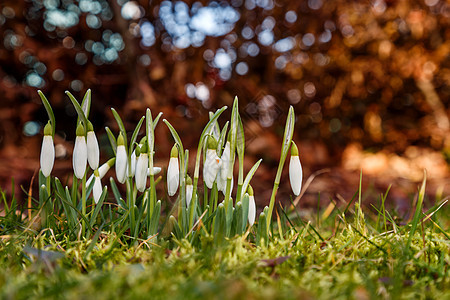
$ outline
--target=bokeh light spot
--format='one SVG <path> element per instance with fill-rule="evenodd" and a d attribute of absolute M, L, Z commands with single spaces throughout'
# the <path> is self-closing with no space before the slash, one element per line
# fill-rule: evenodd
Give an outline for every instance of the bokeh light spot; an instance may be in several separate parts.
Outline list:
<path fill-rule="evenodd" d="M 39 133 L 40 129 L 40 125 L 37 122 L 33 121 L 29 121 L 25 123 L 23 129 L 23 134 L 26 136 L 33 136 Z"/>

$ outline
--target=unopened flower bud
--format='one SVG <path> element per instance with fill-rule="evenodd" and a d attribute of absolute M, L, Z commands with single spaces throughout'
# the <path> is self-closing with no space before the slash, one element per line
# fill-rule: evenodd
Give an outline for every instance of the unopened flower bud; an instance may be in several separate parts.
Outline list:
<path fill-rule="evenodd" d="M 79 179 L 82 179 L 85 174 L 87 163 L 87 149 L 85 133 L 84 128 L 80 122 L 77 127 L 75 143 L 73 153 L 73 167 L 75 176 Z"/>
<path fill-rule="evenodd" d="M 289 166 L 289 174 L 290 182 L 293 193 L 297 196 L 300 194 L 302 183 L 302 179 L 303 175 L 302 168 L 299 157 L 298 149 L 295 143 L 292 140 L 291 151 L 291 156 Z"/>
<path fill-rule="evenodd" d="M 50 175 L 54 165 L 55 155 L 55 151 L 53 139 L 52 134 L 52 127 L 50 121 L 49 121 L 44 128 L 44 135 L 42 143 L 40 158 L 40 167 L 43 174 L 46 178 Z"/>

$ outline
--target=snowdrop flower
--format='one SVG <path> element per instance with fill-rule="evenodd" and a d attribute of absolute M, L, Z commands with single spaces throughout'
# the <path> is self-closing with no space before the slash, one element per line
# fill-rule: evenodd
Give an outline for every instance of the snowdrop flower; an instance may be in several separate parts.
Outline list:
<path fill-rule="evenodd" d="M 220 169 L 219 171 L 216 178 L 217 187 L 219 191 L 221 191 L 225 196 L 227 184 L 227 178 L 223 179 L 220 174 Z M 233 189 L 234 179 L 232 176 L 230 186 L 230 190 L 232 190 Z M 224 164 L 224 163 L 222 160 L 221 165 L 222 168 Z"/>
<path fill-rule="evenodd" d="M 226 180 L 226 179 L 228 175 L 229 165 L 230 164 L 231 148 L 230 143 L 231 142 L 227 141 L 221 157 L 222 163 L 220 172 L 221 178 Z"/>
<path fill-rule="evenodd" d="M 295 143 L 292 140 L 291 151 L 291 156 L 289 166 L 289 174 L 290 182 L 293 193 L 297 196 L 299 195 L 301 190 L 302 180 L 303 175 L 301 163 L 300 164 L 298 149 Z"/>
<path fill-rule="evenodd" d="M 98 168 L 98 171 L 100 179 L 102 179 L 114 164 L 116 159 L 117 158 L 112 158 Z M 94 172 L 89 178 L 86 182 L 86 187 L 87 189 L 94 178 Z"/>
<path fill-rule="evenodd" d="M 221 167 L 218 172 L 216 178 L 217 188 L 220 192 L 221 191 L 224 195 L 226 191 L 226 183 L 227 185 L 226 177 L 224 181 L 221 176 Z M 223 160 L 221 166 L 222 168 L 223 166 Z"/>
<path fill-rule="evenodd" d="M 171 149 L 171 153 L 167 172 L 167 187 L 169 196 L 174 196 L 177 191 L 179 183 L 179 169 L 178 154 L 178 150 L 175 144 Z"/>
<path fill-rule="evenodd" d="M 75 144 L 73 152 L 73 167 L 75 176 L 79 179 L 82 179 L 85 174 L 87 163 L 87 150 L 86 139 L 84 129 L 81 123 L 79 123 L 76 130 L 76 137 Z"/>
<path fill-rule="evenodd" d="M 52 134 L 52 127 L 50 121 L 49 121 L 44 128 L 44 134 L 41 151 L 40 158 L 40 167 L 42 172 L 45 177 L 49 176 L 53 168 L 55 157 L 55 151 Z"/>
<path fill-rule="evenodd" d="M 186 205 L 188 209 L 190 204 L 190 203 L 192 199 L 193 189 L 193 185 L 192 180 L 189 175 L 188 177 L 187 175 L 186 182 Z"/>
<path fill-rule="evenodd" d="M 206 152 L 206 157 L 204 163 L 203 174 L 203 178 L 205 183 L 209 189 L 211 189 L 216 178 L 218 172 L 221 165 L 221 159 L 217 155 L 216 149 L 217 147 L 217 143 L 215 139 L 210 135 L 208 139 L 208 144 Z"/>
<path fill-rule="evenodd" d="M 131 159 L 131 176 L 134 177 L 135 175 L 136 164 L 137 162 L 136 149 L 132 152 Z M 130 166 L 127 166 L 127 172 L 126 172 L 128 175 L 128 167 Z"/>
<path fill-rule="evenodd" d="M 100 154 L 98 142 L 91 122 L 88 122 L 87 139 L 87 156 L 88 162 L 91 168 L 91 169 L 95 170 L 98 168 L 99 164 L 99 160 Z"/>
<path fill-rule="evenodd" d="M 126 179 L 127 163 L 127 156 L 126 149 L 124 143 L 124 139 L 121 133 L 120 133 L 118 138 L 117 140 L 116 161 L 115 166 L 116 176 L 118 181 L 123 184 L 124 183 Z"/>
<path fill-rule="evenodd" d="M 247 191 L 247 192 L 249 196 L 249 200 L 248 217 L 248 221 L 251 227 L 253 225 L 256 217 L 256 206 L 253 192 L 253 188 L 249 185 Z"/>
<path fill-rule="evenodd" d="M 161 169 L 161 167 L 153 167 L 153 175 L 155 175 L 159 173 L 160 173 Z M 150 168 L 148 168 L 147 175 L 148 177 L 150 174 Z"/>
<path fill-rule="evenodd" d="M 102 194 L 102 187 L 100 175 L 98 170 L 95 170 L 94 173 L 94 180 L 93 193 L 93 197 L 96 204 L 97 204 Z"/>
<path fill-rule="evenodd" d="M 220 171 L 218 172 L 217 179 L 217 184 L 218 190 L 225 194 L 226 190 L 227 180 L 230 161 L 231 151 L 230 141 L 227 141 L 221 157 L 221 161 Z M 232 190 L 233 182 L 233 177 L 231 180 L 231 188 Z"/>
<path fill-rule="evenodd" d="M 139 156 L 137 160 L 135 178 L 136 183 L 136 187 L 138 191 L 143 192 L 145 190 L 147 181 L 147 176 L 149 161 L 147 150 L 147 143 L 144 143 L 141 147 Z"/>

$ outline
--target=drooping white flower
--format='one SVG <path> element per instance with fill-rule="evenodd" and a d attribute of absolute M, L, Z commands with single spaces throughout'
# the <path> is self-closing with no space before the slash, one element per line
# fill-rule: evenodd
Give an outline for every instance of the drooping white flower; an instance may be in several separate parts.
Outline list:
<path fill-rule="evenodd" d="M 94 173 L 94 179 L 93 194 L 94 200 L 96 204 L 98 203 L 100 198 L 102 194 L 102 187 L 100 175 L 98 170 L 95 170 Z"/>
<path fill-rule="evenodd" d="M 211 135 L 208 139 L 208 144 L 206 152 L 206 157 L 204 162 L 203 173 L 203 179 L 207 187 L 210 189 L 212 188 L 218 172 L 221 165 L 221 160 L 218 156 L 216 151 L 217 143 Z"/>
<path fill-rule="evenodd" d="M 218 190 L 222 192 L 224 196 L 226 194 L 227 180 L 227 178 L 223 179 L 220 174 L 220 169 L 217 175 L 216 181 Z M 234 180 L 233 176 L 231 179 L 230 186 L 230 190 L 234 189 L 233 188 Z M 222 167 L 224 163 L 223 164 L 223 160 L 221 163 L 221 167 Z"/>
<path fill-rule="evenodd" d="M 116 159 L 117 158 L 112 158 L 98 168 L 98 171 L 100 179 L 102 179 L 114 164 Z M 94 173 L 93 173 L 86 182 L 86 187 L 87 189 L 94 178 Z"/>
<path fill-rule="evenodd" d="M 91 169 L 95 170 L 97 169 L 99 165 L 99 161 L 100 153 L 98 142 L 91 122 L 88 122 L 87 141 L 87 154 L 88 162 L 91 168 Z"/>
<path fill-rule="evenodd" d="M 252 187 L 249 184 L 247 191 L 247 192 L 249 196 L 249 200 L 248 217 L 248 221 L 251 227 L 253 225 L 256 217 L 256 206 L 253 191 Z"/>
<path fill-rule="evenodd" d="M 295 143 L 293 142 L 292 141 L 291 150 L 291 154 L 289 166 L 289 174 L 290 182 L 293 193 L 297 196 L 300 194 L 302 183 L 302 179 L 303 175 L 302 168 L 299 157 L 298 149 Z"/>
<path fill-rule="evenodd" d="M 117 180 L 121 183 L 125 183 L 126 177 L 127 165 L 128 165 L 126 149 L 124 144 L 124 140 L 122 135 L 120 132 L 117 142 L 116 158 L 115 167 Z"/>
<path fill-rule="evenodd" d="M 137 160 L 136 169 L 135 175 L 136 187 L 138 191 L 143 192 L 145 190 L 147 181 L 147 176 L 149 165 L 149 163 L 146 142 L 141 148 L 139 156 Z"/>
<path fill-rule="evenodd" d="M 193 186 L 192 179 L 188 176 L 187 175 L 186 182 L 186 204 L 187 208 L 188 208 L 192 199 L 193 191 Z"/>
<path fill-rule="evenodd" d="M 45 177 L 47 177 L 50 175 L 54 165 L 55 155 L 55 151 L 52 134 L 52 127 L 49 121 L 45 127 L 44 128 L 44 135 L 42 143 L 40 158 L 40 167 L 42 172 Z"/>
<path fill-rule="evenodd" d="M 159 173 L 160 173 L 161 169 L 162 171 L 161 167 L 153 167 L 153 175 L 155 175 Z M 147 175 L 148 177 L 150 174 L 150 168 L 148 168 Z"/>
<path fill-rule="evenodd" d="M 167 187 L 169 196 L 174 196 L 177 191 L 179 184 L 179 176 L 180 176 L 179 172 L 178 151 L 178 150 L 175 144 L 172 148 L 168 167 L 167 174 Z"/>
<path fill-rule="evenodd" d="M 220 191 L 225 194 L 226 186 L 227 182 L 226 177 L 223 181 L 221 174 L 221 169 L 223 166 L 223 160 L 221 166 L 221 167 L 218 172 L 216 178 L 217 187 L 218 191 Z"/>
<path fill-rule="evenodd" d="M 218 190 L 223 192 L 221 193 L 225 194 L 226 193 L 226 189 L 228 173 L 230 166 L 231 147 L 229 141 L 227 141 L 224 149 L 221 156 L 221 163 L 219 172 L 217 176 L 217 184 Z M 232 177 L 231 184 L 231 189 L 233 185 L 233 179 Z"/>
<path fill-rule="evenodd" d="M 135 175 L 136 164 L 137 162 L 136 149 L 132 152 L 131 157 L 131 174 L 133 178 Z M 128 167 L 130 166 L 127 166 L 127 174 L 128 172 Z"/>
<path fill-rule="evenodd" d="M 231 151 L 231 146 L 229 141 L 227 141 L 224 149 L 221 156 L 222 164 L 220 170 L 221 178 L 225 180 L 227 180 L 226 179 L 228 175 L 230 161 Z"/>
<path fill-rule="evenodd" d="M 86 138 L 84 134 L 84 129 L 80 122 L 77 128 L 76 132 L 76 136 L 74 148 L 73 153 L 73 167 L 75 176 L 79 179 L 82 179 L 85 174 L 87 163 L 87 151 Z"/>

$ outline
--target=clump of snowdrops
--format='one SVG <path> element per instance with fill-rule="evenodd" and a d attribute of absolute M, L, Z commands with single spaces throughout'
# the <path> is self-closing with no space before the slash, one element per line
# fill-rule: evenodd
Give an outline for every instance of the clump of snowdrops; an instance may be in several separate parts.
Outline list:
<path fill-rule="evenodd" d="M 34 220 L 40 219 L 41 227 L 63 233 L 72 239 L 89 238 L 105 230 L 133 243 L 144 240 L 155 242 L 160 238 L 171 236 L 178 240 L 186 239 L 193 243 L 199 240 L 201 236 L 210 236 L 218 243 L 225 238 L 240 235 L 253 240 L 258 244 L 266 244 L 271 236 L 272 216 L 282 170 L 290 150 L 289 176 L 294 195 L 300 195 L 302 180 L 302 171 L 298 149 L 292 139 L 294 128 L 294 109 L 290 107 L 287 118 L 279 162 L 269 206 L 264 207 L 258 218 L 254 191 L 250 183 L 262 160 L 257 161 L 248 172 L 244 174 L 244 159 L 245 145 L 244 128 L 239 113 L 237 96 L 232 107 L 231 118 L 221 129 L 217 120 L 228 107 L 223 107 L 215 112 L 210 112 L 210 119 L 201 133 L 195 158 L 195 167 L 192 174 L 188 171 L 189 151 L 185 148 L 174 126 L 163 118 L 162 122 L 168 127 L 174 141 L 167 167 L 154 165 L 155 141 L 155 127 L 161 124 L 161 113 L 154 116 L 149 107 L 132 132 L 127 131 L 121 118 L 115 109 L 111 108 L 120 132 L 114 133 L 106 126 L 106 133 L 115 156 L 107 160 L 100 157 L 100 150 L 95 131 L 89 119 L 92 92 L 88 90 L 80 104 L 70 92 L 66 92 L 78 115 L 73 153 L 73 179 L 70 186 L 62 183 L 60 179 L 51 175 L 55 158 L 54 141 L 56 122 L 50 103 L 42 92 L 38 91 L 49 117 L 49 121 L 45 127 L 41 153 L 39 181 L 39 203 Z M 175 206 L 162 213 L 162 203 L 170 197 L 176 197 Z M 156 186 L 165 180 L 167 195 L 157 195 Z M 114 167 L 116 176 L 105 180 L 106 173 Z M 201 171 L 204 188 L 202 195 L 198 189 Z M 237 180 L 233 171 L 237 162 L 238 166 Z M 166 174 L 155 176 L 166 168 Z M 234 194 L 233 184 L 237 184 Z"/>

